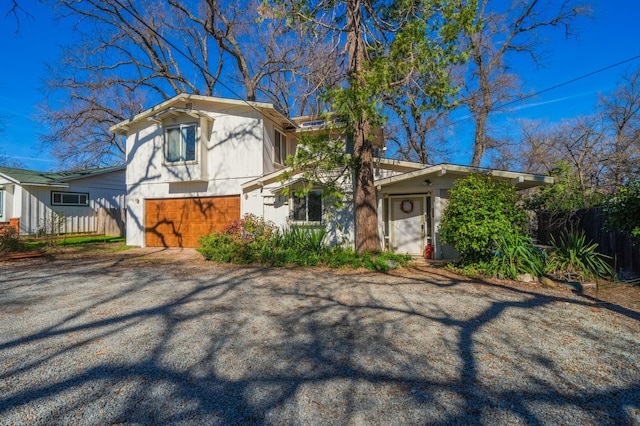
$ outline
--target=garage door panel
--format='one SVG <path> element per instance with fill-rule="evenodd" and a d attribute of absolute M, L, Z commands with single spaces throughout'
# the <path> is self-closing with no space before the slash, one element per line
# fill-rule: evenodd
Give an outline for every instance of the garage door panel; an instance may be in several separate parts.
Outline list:
<path fill-rule="evenodd" d="M 152 247 L 197 247 L 200 236 L 223 230 L 226 225 L 240 217 L 240 196 L 231 196 L 229 197 L 208 197 L 150 200 L 146 200 L 145 227 L 146 245 Z"/>

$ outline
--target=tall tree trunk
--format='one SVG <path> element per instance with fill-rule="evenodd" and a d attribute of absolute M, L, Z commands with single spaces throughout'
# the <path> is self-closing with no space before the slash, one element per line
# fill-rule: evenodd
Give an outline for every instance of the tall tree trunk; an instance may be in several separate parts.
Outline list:
<path fill-rule="evenodd" d="M 484 111 L 482 107 L 480 111 L 475 116 L 476 123 L 474 139 L 473 154 L 472 159 L 470 165 L 472 167 L 479 167 L 482 159 L 487 149 L 485 128 L 488 115 L 488 111 Z"/>
<path fill-rule="evenodd" d="M 357 122 L 353 123 L 354 153 L 356 164 L 354 175 L 355 181 L 355 244 L 357 253 L 380 251 L 380 241 L 378 229 L 377 202 L 373 172 L 373 149 L 370 139 L 370 123 L 369 118 L 365 116 L 364 109 L 359 105 L 360 116 Z M 348 73 L 350 83 L 354 91 L 358 92 L 362 90 L 366 84 L 362 75 L 365 58 L 362 22 L 361 5 L 361 0 L 346 0 L 347 12 L 349 64 Z"/>
<path fill-rule="evenodd" d="M 489 114 L 493 108 L 492 89 L 489 77 L 489 69 L 485 63 L 482 55 L 479 42 L 474 43 L 474 52 L 473 59 L 478 69 L 479 96 L 478 103 L 471 108 L 476 123 L 474 141 L 473 155 L 470 166 L 475 167 L 479 167 L 488 147 L 488 136 L 486 131 L 486 127 Z"/>

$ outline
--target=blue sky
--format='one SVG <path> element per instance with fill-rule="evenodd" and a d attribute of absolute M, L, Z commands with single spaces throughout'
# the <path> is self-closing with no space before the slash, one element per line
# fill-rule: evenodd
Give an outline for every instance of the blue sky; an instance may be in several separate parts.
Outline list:
<path fill-rule="evenodd" d="M 70 29 L 53 21 L 51 13 L 38 0 L 24 0 L 20 3 L 33 17 L 21 17 L 19 33 L 13 18 L 0 16 L 0 35 L 3 64 L 0 68 L 0 109 L 4 130 L 0 136 L 0 153 L 23 163 L 26 167 L 36 170 L 54 170 L 56 165 L 45 152 L 39 150 L 38 135 L 45 131 L 33 118 L 36 105 L 45 98 L 41 82 L 45 75 L 44 62 L 55 60 L 59 53 L 59 46 L 69 41 L 72 36 Z M 593 0 L 594 19 L 580 21 L 580 38 L 565 40 L 556 32 L 543 35 L 550 38 L 544 49 L 548 52 L 542 68 L 538 68 L 529 62 L 523 61 L 522 84 L 527 91 L 539 91 L 635 56 L 640 55 L 640 4 L 635 0 Z M 598 94 L 613 91 L 622 73 L 640 66 L 640 58 L 626 64 L 578 81 L 515 105 L 512 111 L 497 118 L 498 126 L 515 118 L 545 119 L 550 122 L 592 113 Z M 464 163 L 470 159 L 471 135 L 461 125 L 455 136 L 457 148 L 452 161 Z"/>

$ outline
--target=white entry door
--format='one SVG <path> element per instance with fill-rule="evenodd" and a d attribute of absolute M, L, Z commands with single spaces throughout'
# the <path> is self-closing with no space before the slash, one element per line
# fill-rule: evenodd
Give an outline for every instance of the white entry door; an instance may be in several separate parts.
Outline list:
<path fill-rule="evenodd" d="M 391 211 L 392 241 L 393 252 L 405 254 L 419 255 L 423 253 L 423 242 L 424 198 L 420 197 L 408 197 L 406 198 L 395 198 L 391 199 Z"/>

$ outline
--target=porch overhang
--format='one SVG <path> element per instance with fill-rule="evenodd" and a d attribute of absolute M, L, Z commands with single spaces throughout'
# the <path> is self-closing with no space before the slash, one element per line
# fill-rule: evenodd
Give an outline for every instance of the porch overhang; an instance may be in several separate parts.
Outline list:
<path fill-rule="evenodd" d="M 477 174 L 490 175 L 501 180 L 507 181 L 514 185 L 518 190 L 522 190 L 544 185 L 549 185 L 554 183 L 554 178 L 549 176 L 509 171 L 506 171 L 449 164 L 438 164 L 440 165 L 429 166 L 422 169 L 409 172 L 378 180 L 374 183 L 379 190 L 386 186 L 414 180 L 423 180 L 422 184 L 429 187 L 435 180 L 446 175 L 452 175 L 458 177 L 463 177 L 470 174 Z"/>

